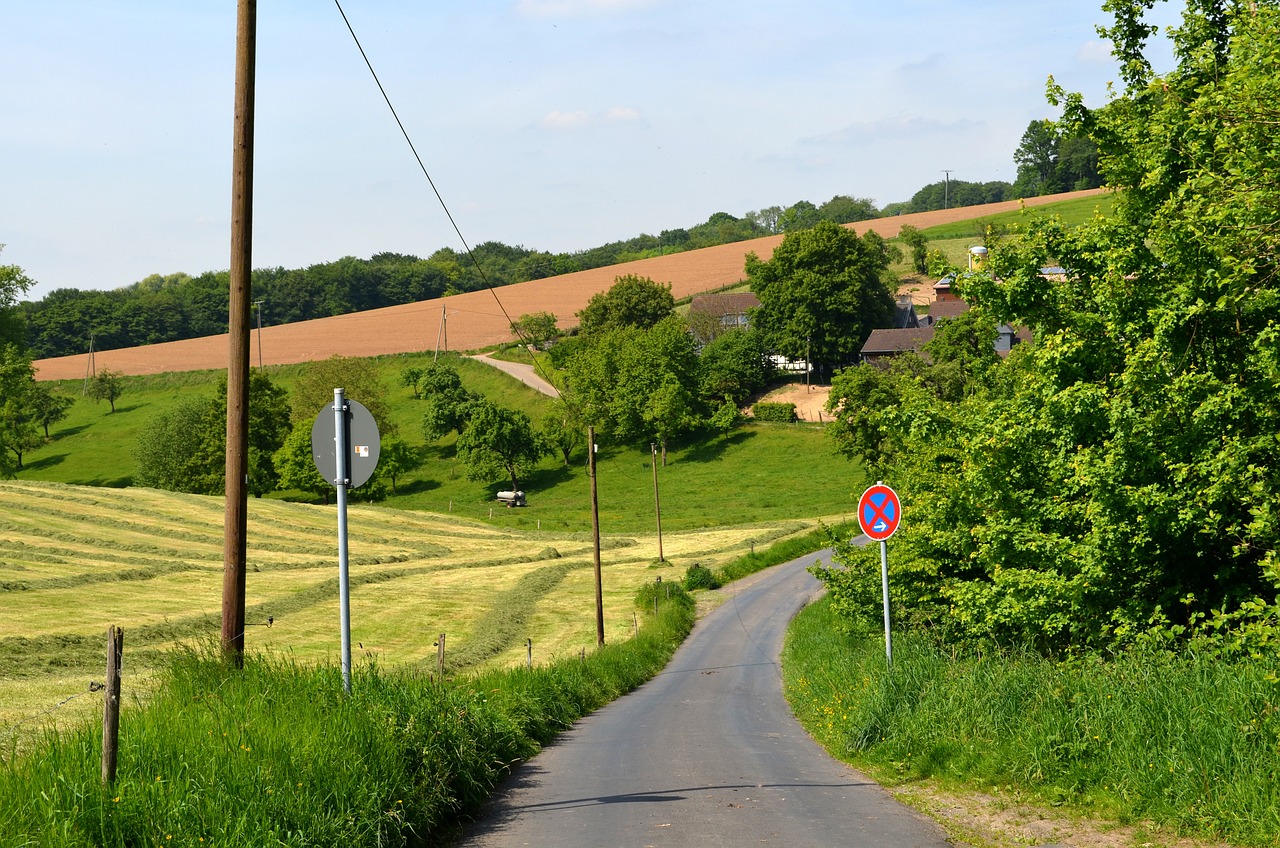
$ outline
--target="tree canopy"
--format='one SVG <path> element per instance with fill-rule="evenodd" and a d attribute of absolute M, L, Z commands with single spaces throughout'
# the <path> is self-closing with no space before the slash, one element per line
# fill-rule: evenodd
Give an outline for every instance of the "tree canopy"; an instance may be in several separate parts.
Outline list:
<path fill-rule="evenodd" d="M 892 421 L 871 422 L 846 445 L 881 464 L 904 500 L 894 579 L 909 617 L 955 638 L 1030 645 L 1052 652 L 1121 646 L 1142 634 L 1176 635 L 1206 628 L 1239 628 L 1232 650 L 1254 650 L 1269 630 L 1248 625 L 1277 615 L 1280 478 L 1280 275 L 1280 152 L 1273 127 L 1280 94 L 1280 13 L 1275 2 L 1190 4 L 1172 38 L 1179 65 L 1158 78 L 1143 54 L 1151 28 L 1142 21 L 1146 0 L 1109 2 L 1116 24 L 1104 30 L 1122 63 L 1125 92 L 1100 110 L 1086 110 L 1080 97 L 1051 86 L 1052 99 L 1065 108 L 1060 133 L 1086 136 L 1096 144 L 1105 181 L 1119 189 L 1113 217 L 1070 229 L 1055 219 L 1032 217 L 1024 236 L 995 246 L 986 271 L 959 279 L 961 293 L 995 319 L 1029 325 L 1036 339 L 1017 348 L 957 402 L 932 397 L 910 376 L 883 385 L 896 399 Z M 878 589 L 870 562 L 829 579 L 838 607 L 874 612 Z M 1040 269 L 1051 262 L 1066 269 L 1062 276 L 1043 276 Z M 850 399 L 870 398 L 870 385 L 848 392 Z"/>
<path fill-rule="evenodd" d="M 751 319 L 772 349 L 792 359 L 810 361 L 821 379 L 829 376 L 835 368 L 857 361 L 858 353 L 873 328 L 890 326 L 894 307 L 888 274 L 891 255 L 883 239 L 870 231 L 861 237 L 850 230 L 827 221 L 810 229 L 788 234 L 767 262 L 749 253 L 745 267 L 751 286 L 761 303 Z"/>
<path fill-rule="evenodd" d="M 598 333 L 613 329 L 631 327 L 643 329 L 654 326 L 672 313 L 675 305 L 670 283 L 660 284 L 649 278 L 630 274 L 617 277 L 613 285 L 606 291 L 593 295 L 584 309 L 578 313 L 581 334 Z"/>

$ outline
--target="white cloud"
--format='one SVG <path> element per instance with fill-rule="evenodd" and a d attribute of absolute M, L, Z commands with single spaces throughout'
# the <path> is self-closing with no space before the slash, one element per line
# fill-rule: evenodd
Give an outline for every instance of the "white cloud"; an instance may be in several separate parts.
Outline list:
<path fill-rule="evenodd" d="M 563 18 L 586 17 L 622 13 L 649 8 L 658 5 L 659 0 L 517 0 L 516 11 L 520 16 L 532 18 Z"/>
<path fill-rule="evenodd" d="M 589 115 L 584 111 L 553 111 L 544 116 L 540 122 L 541 126 L 551 129 L 570 129 L 586 125 L 590 119 Z"/>
<path fill-rule="evenodd" d="M 607 110 L 604 116 L 605 120 L 611 122 L 631 122 L 640 120 L 642 116 L 639 110 L 629 107 L 624 107 L 616 106 Z"/>
<path fill-rule="evenodd" d="M 1090 64 L 1105 64 L 1112 61 L 1112 45 L 1110 41 L 1094 39 L 1084 43 L 1076 54 L 1079 61 Z"/>

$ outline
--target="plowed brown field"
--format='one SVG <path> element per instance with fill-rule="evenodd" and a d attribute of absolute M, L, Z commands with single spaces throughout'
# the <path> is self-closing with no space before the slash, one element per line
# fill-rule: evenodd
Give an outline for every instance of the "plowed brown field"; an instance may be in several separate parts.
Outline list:
<path fill-rule="evenodd" d="M 290 364 L 326 358 L 336 354 L 359 357 L 432 350 L 438 345 L 451 350 L 473 350 L 513 340 L 509 322 L 524 314 L 540 311 L 554 312 L 562 329 L 575 326 L 576 315 L 594 294 L 608 289 L 618 275 L 635 274 L 670 283 L 676 300 L 743 281 L 745 256 L 750 252 L 767 259 L 784 237 L 779 235 L 648 259 L 498 288 L 352 314 L 263 328 L 260 339 L 255 329 L 251 344 L 251 359 L 257 362 L 259 347 L 265 364 Z M 224 368 L 229 360 L 229 335 L 222 335 L 95 353 L 95 367 L 131 375 Z M 1100 193 L 1095 190 L 865 221 L 846 225 L 860 233 L 871 230 L 887 238 L 895 237 L 903 224 L 924 228 L 1036 205 Z M 39 379 L 83 379 L 88 367 L 87 354 L 40 360 L 35 363 Z"/>

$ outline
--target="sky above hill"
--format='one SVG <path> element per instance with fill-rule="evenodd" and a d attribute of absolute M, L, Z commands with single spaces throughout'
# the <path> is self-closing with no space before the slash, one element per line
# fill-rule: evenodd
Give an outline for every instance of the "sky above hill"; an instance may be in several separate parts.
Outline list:
<path fill-rule="evenodd" d="M 1030 120 L 1058 115 L 1043 96 L 1048 75 L 1099 107 L 1118 69 L 1094 27 L 1107 21 L 1100 2 L 792 0 L 786 3 L 749 0 L 343 0 L 344 11 L 467 243 L 495 240 L 541 250 L 570 251 L 704 221 L 715 212 L 735 214 L 807 200 L 819 205 L 838 193 L 892 203 L 945 176 L 967 181 L 1014 180 L 1013 153 Z M 26 297 L 35 300 L 58 288 L 116 288 L 155 274 L 228 268 L 236 2 L 50 0 L 5 6 L 0 44 L 0 264 L 18 264 L 37 284 Z M 262 0 L 258 12 L 253 265 L 294 267 L 386 251 L 426 256 L 441 247 L 462 248 L 332 1 Z M 1183 4 L 1159 2 L 1150 21 L 1173 24 Z M 1155 53 L 1157 72 L 1173 65 L 1166 51 Z"/>

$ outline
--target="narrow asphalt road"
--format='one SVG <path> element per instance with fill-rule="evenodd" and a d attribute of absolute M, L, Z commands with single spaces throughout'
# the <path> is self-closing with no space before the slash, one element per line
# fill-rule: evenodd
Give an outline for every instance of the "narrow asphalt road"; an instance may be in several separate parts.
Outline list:
<path fill-rule="evenodd" d="M 533 389 L 551 397 L 559 397 L 559 391 L 551 384 L 538 374 L 533 366 L 494 358 L 488 353 L 470 355 L 471 358 L 492 366 L 508 374 Z"/>
<path fill-rule="evenodd" d="M 788 622 L 821 586 L 806 570 L 824 551 L 771 569 L 727 589 L 731 597 L 699 623 L 664 672 L 638 690 L 581 720 L 501 786 L 488 810 L 460 842 L 466 848 L 649 846 L 726 846 L 770 845 L 791 848 L 866 846 L 881 848 L 940 848 L 949 844 L 936 824 L 893 800 L 879 785 L 828 756 L 797 724 L 783 696 L 778 660 Z"/>

